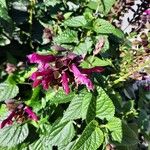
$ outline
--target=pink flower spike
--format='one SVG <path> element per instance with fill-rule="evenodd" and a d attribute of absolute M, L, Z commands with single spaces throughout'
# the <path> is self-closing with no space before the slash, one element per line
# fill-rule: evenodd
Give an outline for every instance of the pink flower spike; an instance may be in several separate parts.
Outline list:
<path fill-rule="evenodd" d="M 76 66 L 75 64 L 72 64 L 71 69 L 72 73 L 73 72 L 75 79 L 75 80 L 77 83 L 78 84 L 82 84 L 86 85 L 86 86 L 89 90 L 93 90 L 94 88 L 94 87 L 90 79 L 88 78 L 87 77 L 84 73 L 83 75 Z"/>
<path fill-rule="evenodd" d="M 103 67 L 95 66 L 97 67 L 89 68 L 90 69 L 84 68 L 86 69 L 82 68 L 81 71 L 82 73 L 86 74 L 90 74 L 96 72 L 96 73 L 100 73 L 104 71 L 104 68 Z"/>
<path fill-rule="evenodd" d="M 62 81 L 61 79 L 62 85 L 66 94 L 69 94 L 70 93 L 70 89 L 68 84 L 69 80 L 68 76 L 66 72 L 65 71 L 62 75 Z"/>
<path fill-rule="evenodd" d="M 38 117 L 37 116 L 32 110 L 30 107 L 26 106 L 24 109 L 24 110 L 32 120 L 37 121 L 38 121 Z"/>
<path fill-rule="evenodd" d="M 4 120 L 1 122 L 0 126 L 1 130 L 6 124 L 10 124 L 9 125 L 13 123 L 12 120 L 12 119 L 15 115 L 15 111 L 12 111 L 10 115 Z"/>

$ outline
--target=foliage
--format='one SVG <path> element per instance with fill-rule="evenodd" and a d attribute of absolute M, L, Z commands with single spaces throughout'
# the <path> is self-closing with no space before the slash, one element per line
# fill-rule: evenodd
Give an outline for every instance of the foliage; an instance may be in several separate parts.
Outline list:
<path fill-rule="evenodd" d="M 150 141 L 149 123 L 149 117 L 150 83 L 145 85 L 145 81 L 150 81 L 144 76 L 138 80 L 133 77 L 134 73 L 140 75 L 140 70 L 146 70 L 144 75 L 149 75 L 149 59 L 147 51 L 149 47 L 149 33 L 144 34 L 145 37 L 141 36 L 141 40 L 144 44 L 135 49 L 132 40 L 137 37 L 137 33 L 128 35 L 128 36 L 110 22 L 109 13 L 111 13 L 111 9 L 116 2 L 115 0 L 84 0 L 80 1 L 58 0 L 11 0 L 13 1 L 0 0 L 0 51 L 1 49 L 0 60 L 0 117 L 1 124 L 0 135 L 0 149 L 17 150 L 50 150 L 54 149 L 63 150 L 102 150 L 114 145 L 118 149 L 137 149 L 142 138 L 146 141 Z M 142 54 L 145 61 L 140 62 L 139 54 Z M 53 69 L 53 73 L 45 72 L 49 69 Z M 62 78 L 65 72 L 67 77 Z M 69 88 L 67 93 L 65 88 Z M 142 41 L 146 41 L 147 45 Z M 35 63 L 39 65 L 32 64 L 29 63 Z M 135 55 L 134 50 L 137 52 Z"/>

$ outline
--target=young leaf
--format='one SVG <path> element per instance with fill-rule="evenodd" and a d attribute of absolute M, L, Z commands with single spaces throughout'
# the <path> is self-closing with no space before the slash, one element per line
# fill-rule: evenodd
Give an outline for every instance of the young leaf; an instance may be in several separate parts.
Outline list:
<path fill-rule="evenodd" d="M 89 123 L 85 129 L 77 142 L 73 147 L 71 150 L 88 150 L 86 149 L 93 150 L 97 150 L 100 146 L 102 143 L 104 138 L 103 133 L 98 126 L 98 123 L 95 121 L 93 121 Z"/>
<path fill-rule="evenodd" d="M 122 139 L 122 121 L 118 118 L 114 117 L 110 120 L 109 121 L 107 124 L 107 128 L 111 131 L 111 135 L 113 140 L 121 143 Z"/>
<path fill-rule="evenodd" d="M 1 83 L 0 86 L 0 101 L 4 101 L 15 97 L 19 92 L 19 88 L 14 84 L 12 84 L 4 82 L 5 83 Z"/>
<path fill-rule="evenodd" d="M 96 117 L 100 118 L 101 119 L 107 118 L 105 119 L 109 120 L 113 117 L 115 112 L 115 108 L 112 101 L 105 91 L 100 87 L 98 88 L 97 89 L 98 93 L 96 105 Z"/>
<path fill-rule="evenodd" d="M 85 20 L 84 16 L 76 16 L 78 17 L 73 17 L 65 21 L 64 20 L 64 25 L 71 27 L 82 27 L 86 25 L 87 23 L 86 18 Z"/>
<path fill-rule="evenodd" d="M 18 144 L 23 142 L 27 137 L 29 133 L 28 127 L 27 124 L 22 125 L 22 124 L 19 125 L 18 123 L 16 126 L 16 124 L 12 126 L 5 127 L 2 129 L 0 129 L 0 145 L 6 147 L 4 146 L 12 147 Z"/>
<path fill-rule="evenodd" d="M 54 38 L 54 42 L 58 44 L 73 43 L 77 43 L 78 41 L 77 32 L 72 30 L 66 29 L 68 30 L 66 30 L 56 37 Z"/>

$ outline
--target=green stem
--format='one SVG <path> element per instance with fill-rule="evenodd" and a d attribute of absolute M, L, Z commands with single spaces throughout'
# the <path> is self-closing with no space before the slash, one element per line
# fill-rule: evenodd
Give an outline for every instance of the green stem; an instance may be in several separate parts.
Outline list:
<path fill-rule="evenodd" d="M 30 37 L 32 33 L 32 31 L 33 17 L 34 9 L 35 3 L 36 5 L 36 0 L 30 0 L 30 4 L 29 13 L 29 26 L 30 24 L 29 29 Z M 32 42 L 30 40 L 30 44 L 33 49 L 33 47 Z"/>

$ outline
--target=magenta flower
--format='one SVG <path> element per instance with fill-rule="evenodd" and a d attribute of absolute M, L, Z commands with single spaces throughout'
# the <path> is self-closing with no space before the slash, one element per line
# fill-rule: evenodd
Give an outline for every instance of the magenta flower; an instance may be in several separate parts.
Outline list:
<path fill-rule="evenodd" d="M 79 85 L 86 85 L 86 86 L 89 90 L 93 90 L 95 88 L 94 87 L 91 80 L 90 81 L 89 75 L 94 72 L 102 73 L 101 72 L 105 70 L 101 67 L 99 67 L 99 66 L 88 69 L 83 68 L 79 67 L 80 64 L 83 59 L 84 58 L 73 53 L 68 53 L 67 55 L 63 56 L 43 55 L 44 56 L 34 53 L 30 55 L 28 55 L 28 57 L 31 63 L 36 63 L 39 65 L 36 71 L 31 75 L 30 79 L 33 80 L 33 87 L 35 87 L 41 84 L 46 91 L 50 86 L 58 85 L 56 86 L 62 86 L 66 94 L 70 94 L 70 90 L 69 83 L 76 83 L 77 87 Z"/>
<path fill-rule="evenodd" d="M 13 123 L 13 121 L 15 121 L 19 123 L 22 123 L 24 120 L 29 118 L 35 121 L 38 121 L 38 119 L 37 115 L 33 112 L 31 108 L 23 103 L 22 103 L 18 105 L 17 104 L 16 108 L 13 109 L 6 119 L 1 122 L 0 127 L 1 128 L 5 127 L 7 125 L 12 125 Z"/>
<path fill-rule="evenodd" d="M 31 108 L 27 106 L 25 106 L 24 110 L 32 120 L 37 121 L 38 121 L 38 119 L 37 115 L 33 112 Z"/>
<path fill-rule="evenodd" d="M 84 68 L 84 70 L 82 67 L 81 72 L 85 74 L 90 74 L 95 72 L 100 73 L 104 71 L 104 68 L 102 67 L 96 66 L 98 67 L 94 67 L 89 69 Z"/>
<path fill-rule="evenodd" d="M 65 71 L 62 75 L 62 85 L 66 94 L 69 94 L 70 92 L 69 84 L 69 80 L 68 76 L 66 72 Z"/>
<path fill-rule="evenodd" d="M 2 128 L 8 124 L 9 125 L 13 124 L 13 121 L 12 120 L 15 115 L 15 111 L 12 111 L 10 115 L 4 120 L 1 122 L 0 127 L 1 128 Z"/>
<path fill-rule="evenodd" d="M 40 66 L 37 68 L 41 69 L 44 69 L 48 67 L 49 66 L 48 63 L 55 61 L 56 57 L 52 55 L 41 55 L 36 53 L 32 53 L 34 54 L 31 54 L 27 56 L 31 64 L 32 63 L 36 63 Z"/>
<path fill-rule="evenodd" d="M 150 15 L 150 8 L 146 10 L 144 12 L 145 15 Z"/>
<path fill-rule="evenodd" d="M 74 63 L 73 65 L 72 63 L 71 68 L 72 73 L 73 72 L 75 79 L 76 83 L 78 84 L 82 84 L 86 85 L 86 86 L 89 90 L 93 90 L 94 87 L 91 81 L 87 76 L 86 74 L 82 74 Z"/>
<path fill-rule="evenodd" d="M 35 82 L 33 82 L 33 87 L 36 87 L 41 84 L 46 91 L 49 87 L 51 83 L 51 81 L 52 83 L 54 79 L 53 70 L 51 69 L 46 69 L 42 71 L 37 71 L 32 74 L 30 78 L 31 79 Z"/>

